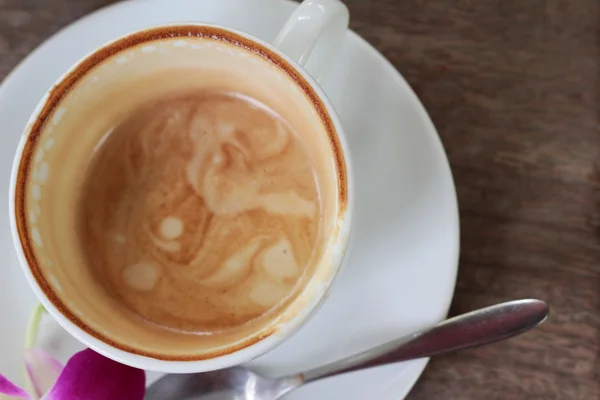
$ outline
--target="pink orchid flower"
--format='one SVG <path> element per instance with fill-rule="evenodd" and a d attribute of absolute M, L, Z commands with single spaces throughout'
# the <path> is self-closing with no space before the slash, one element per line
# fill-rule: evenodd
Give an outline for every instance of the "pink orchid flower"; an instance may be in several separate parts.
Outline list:
<path fill-rule="evenodd" d="M 0 394 L 5 394 L 16 398 L 50 400 L 114 400 L 118 399 L 137 400 L 142 400 L 145 393 L 145 372 L 113 361 L 89 349 L 84 350 L 71 357 L 64 368 L 61 363 L 43 351 L 36 349 L 29 349 L 25 355 L 25 362 L 28 374 L 33 384 L 33 393 L 31 394 L 11 382 L 4 376 L 0 374 Z"/>

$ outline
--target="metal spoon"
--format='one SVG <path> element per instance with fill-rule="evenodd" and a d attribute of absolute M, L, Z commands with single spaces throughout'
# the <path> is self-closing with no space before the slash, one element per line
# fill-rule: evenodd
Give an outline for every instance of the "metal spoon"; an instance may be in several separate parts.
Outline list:
<path fill-rule="evenodd" d="M 292 390 L 306 383 L 336 375 L 397 362 L 431 356 L 499 341 L 522 333 L 537 326 L 547 318 L 549 310 L 548 305 L 540 300 L 526 299 L 503 303 L 464 314 L 444 321 L 432 327 L 336 362 L 296 375 L 275 379 L 268 379 L 242 367 L 236 367 L 210 372 L 194 374 L 174 374 L 166 375 L 148 388 L 145 400 L 277 400 Z"/>

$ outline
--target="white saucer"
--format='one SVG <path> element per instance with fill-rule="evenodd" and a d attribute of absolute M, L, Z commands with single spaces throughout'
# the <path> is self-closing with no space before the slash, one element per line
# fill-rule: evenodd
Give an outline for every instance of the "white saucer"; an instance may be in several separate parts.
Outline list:
<path fill-rule="evenodd" d="M 445 318 L 453 293 L 457 268 L 459 235 L 456 196 L 448 163 L 436 131 L 420 102 L 400 75 L 376 50 L 354 33 L 350 31 L 340 57 L 324 87 L 339 114 L 347 134 L 352 154 L 356 181 L 356 210 L 353 243 L 347 263 L 328 300 L 318 314 L 293 337 L 278 348 L 252 363 L 254 367 L 270 375 L 279 375 L 315 366 L 370 347 Z M 174 21 L 197 21 L 217 23 L 246 31 L 268 41 L 272 41 L 296 4 L 285 0 L 135 0 L 115 4 L 74 23 L 44 43 L 12 72 L 0 88 L 0 187 L 7 188 L 13 153 L 28 117 L 43 94 L 68 67 L 94 48 L 125 33 L 147 26 Z M 35 299 L 16 263 L 6 212 L 0 214 L 0 250 L 3 260 L 0 270 L 0 372 L 19 382 L 23 379 L 21 353 L 28 316 L 35 304 Z M 406 395 L 426 365 L 427 360 L 417 360 L 334 378 L 307 386 L 285 398 L 291 400 L 362 400 L 366 399 L 399 400 Z M 7 195 L 0 197 L 0 208 L 8 210 Z"/>

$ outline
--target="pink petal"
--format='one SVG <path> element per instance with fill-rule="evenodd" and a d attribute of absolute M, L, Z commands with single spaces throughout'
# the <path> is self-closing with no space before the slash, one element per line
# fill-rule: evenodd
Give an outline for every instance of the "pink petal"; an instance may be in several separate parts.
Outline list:
<path fill-rule="evenodd" d="M 19 398 L 30 399 L 30 397 L 27 392 L 15 385 L 2 375 L 0 375 L 0 394 L 3 394 Z"/>
<path fill-rule="evenodd" d="M 57 360 L 42 350 L 36 349 L 29 349 L 24 355 L 26 368 L 38 397 L 40 397 L 49 390 L 55 383 L 63 368 L 62 364 Z"/>
<path fill-rule="evenodd" d="M 42 400 L 113 400 L 117 399 L 138 400 L 143 400 L 145 392 L 145 372 L 113 361 L 89 349 L 86 349 L 76 354 L 69 360 L 58 379 L 55 385 L 47 395 Z"/>

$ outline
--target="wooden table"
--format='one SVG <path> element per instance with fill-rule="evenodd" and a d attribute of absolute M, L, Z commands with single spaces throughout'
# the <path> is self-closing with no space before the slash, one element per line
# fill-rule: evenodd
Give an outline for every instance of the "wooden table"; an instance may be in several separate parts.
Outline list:
<path fill-rule="evenodd" d="M 459 199 L 462 230 L 461 260 L 456 295 L 451 312 L 455 314 L 509 299 L 535 297 L 547 300 L 553 309 L 550 320 L 539 329 L 509 341 L 432 360 L 408 400 L 452 399 L 492 400 L 497 399 L 600 399 L 600 1 L 592 0 L 346 0 L 352 14 L 352 28 L 388 57 L 414 88 L 428 110 L 441 135 L 453 169 Z M 107 0 L 0 0 L 0 78 L 6 75 L 15 64 L 51 34 L 79 17 L 113 1 Z"/>

